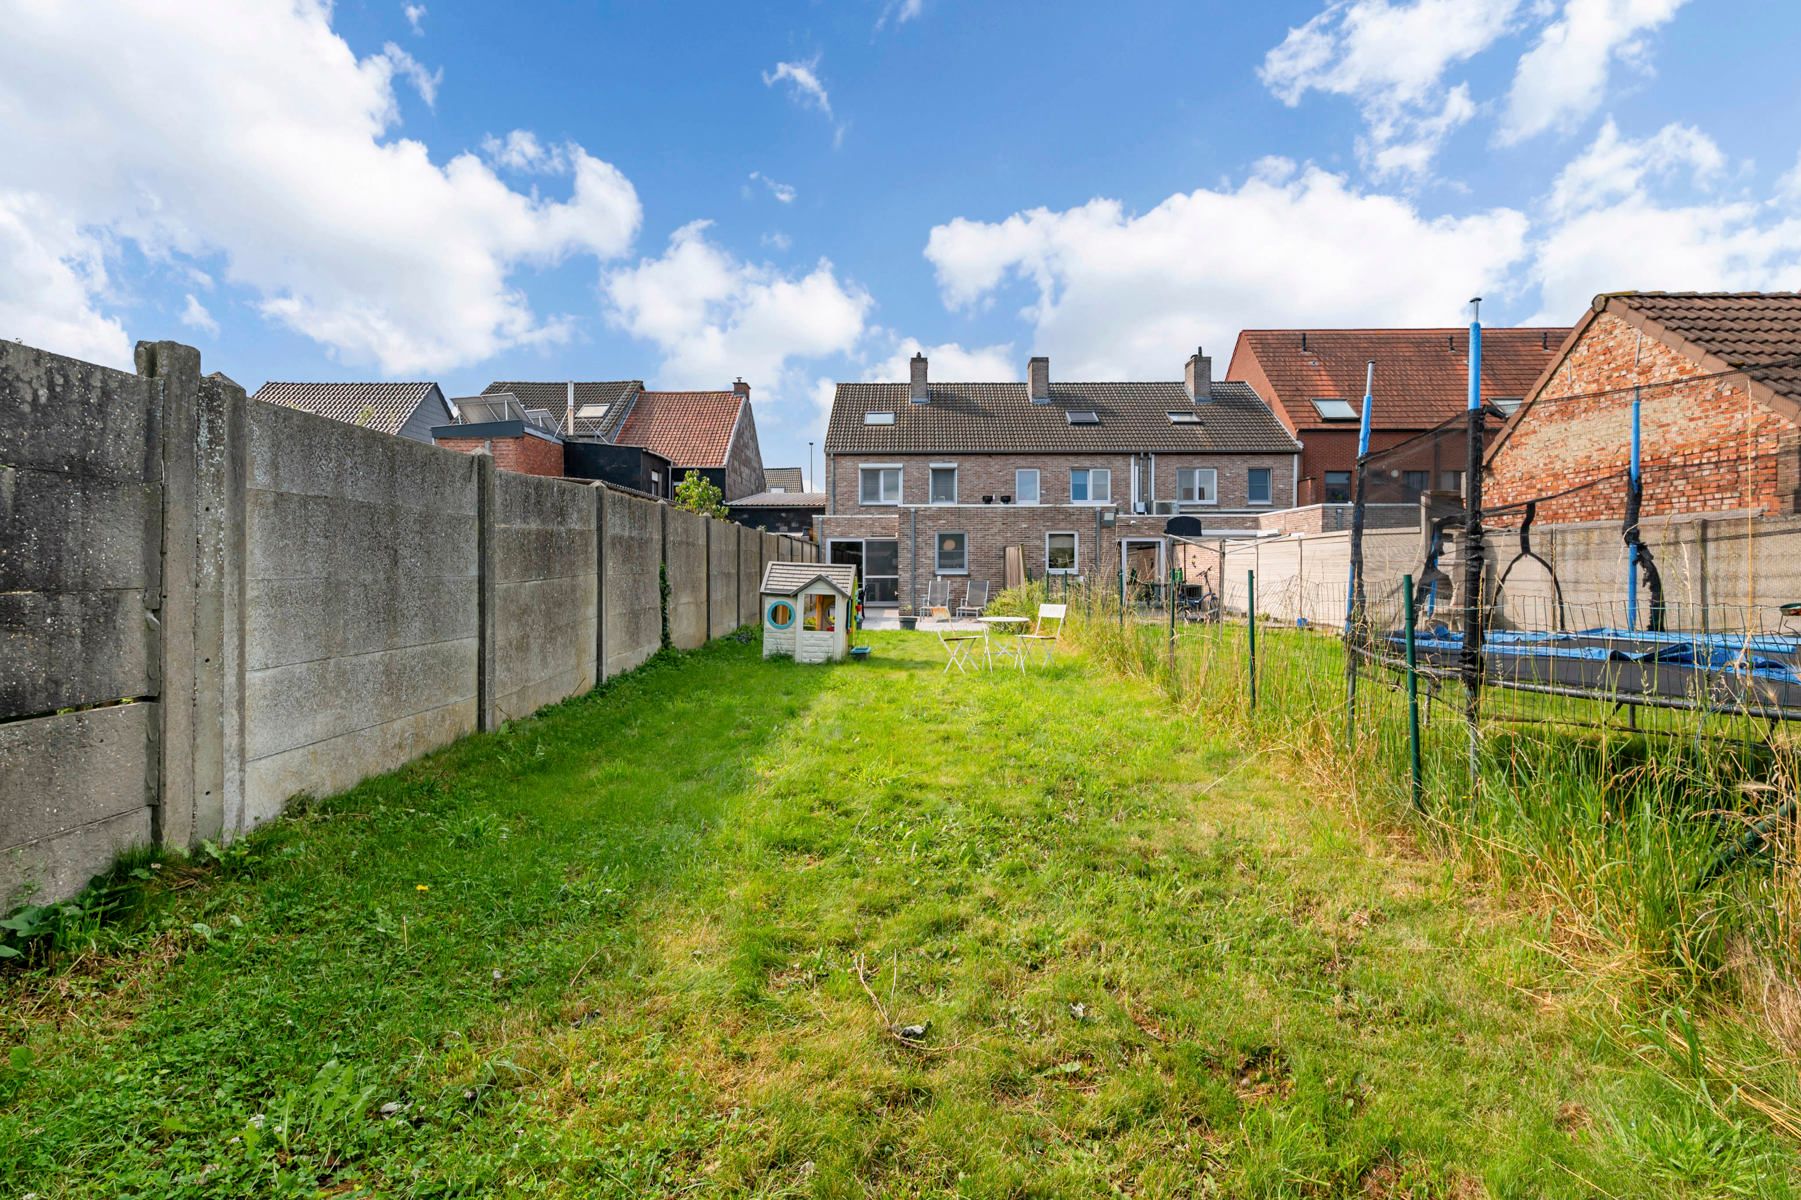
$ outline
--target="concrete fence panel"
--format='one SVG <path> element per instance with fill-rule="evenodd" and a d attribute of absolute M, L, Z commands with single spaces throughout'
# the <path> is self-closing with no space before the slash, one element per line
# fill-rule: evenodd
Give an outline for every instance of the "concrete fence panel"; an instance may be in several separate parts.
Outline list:
<path fill-rule="evenodd" d="M 241 814 L 227 814 L 227 831 L 270 820 L 297 793 L 327 794 L 394 767 L 476 728 L 480 607 L 479 460 L 268 404 L 248 402 L 249 471 L 246 504 L 244 800 Z"/>
<path fill-rule="evenodd" d="M 499 470 L 495 480 L 495 557 L 493 612 L 494 672 L 492 702 L 497 720 L 514 720 L 546 705 L 590 689 L 595 681 L 598 576 L 595 489 L 584 485 Z"/>
<path fill-rule="evenodd" d="M 708 520 L 707 525 L 708 549 L 707 587 L 708 591 L 708 637 L 722 637 L 738 628 L 738 526 L 721 520 Z"/>
<path fill-rule="evenodd" d="M 664 561 L 668 585 L 668 617 L 670 638 L 675 647 L 684 650 L 698 648 L 708 640 L 708 519 L 696 513 L 665 506 L 665 536 Z"/>
<path fill-rule="evenodd" d="M 160 386 L 146 379 L 0 341 L 0 632 L 0 818 L 0 912 L 23 900 L 61 897 L 73 891 L 124 849 L 152 839 L 155 797 L 152 747 L 159 720 L 160 539 L 164 508 Z"/>
<path fill-rule="evenodd" d="M 738 526 L 737 531 L 739 553 L 737 611 L 739 626 L 760 624 L 759 591 L 761 579 L 761 534 L 749 526 Z"/>
<path fill-rule="evenodd" d="M 604 676 L 610 678 L 635 668 L 660 650 L 662 635 L 662 610 L 660 576 L 663 557 L 663 508 L 658 502 L 611 491 L 605 496 L 606 534 L 603 549 L 605 568 L 603 583 L 604 613 Z"/>

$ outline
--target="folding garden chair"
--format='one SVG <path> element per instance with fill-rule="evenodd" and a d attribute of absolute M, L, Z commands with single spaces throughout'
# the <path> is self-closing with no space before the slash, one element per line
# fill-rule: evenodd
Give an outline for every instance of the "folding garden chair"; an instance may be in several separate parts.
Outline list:
<path fill-rule="evenodd" d="M 958 617 L 980 617 L 986 609 L 990 585 L 987 579 L 973 581 L 968 585 L 963 603 L 955 608 L 955 612 Z"/>
<path fill-rule="evenodd" d="M 987 640 L 984 633 L 969 633 L 949 632 L 941 628 L 935 632 L 947 655 L 947 661 L 944 669 L 947 674 L 954 666 L 961 674 L 979 666 L 975 657 L 978 647 L 987 663 Z"/>
<path fill-rule="evenodd" d="M 1054 650 L 1058 644 L 1067 608 L 1067 604 L 1040 604 L 1033 630 L 1029 633 L 1018 635 L 1023 650 L 1028 651 L 1035 646 L 1039 649 L 1047 666 L 1052 664 Z"/>
<path fill-rule="evenodd" d="M 927 589 L 921 612 L 921 618 L 937 618 L 948 620 L 950 616 L 950 580 L 934 578 L 928 581 Z"/>

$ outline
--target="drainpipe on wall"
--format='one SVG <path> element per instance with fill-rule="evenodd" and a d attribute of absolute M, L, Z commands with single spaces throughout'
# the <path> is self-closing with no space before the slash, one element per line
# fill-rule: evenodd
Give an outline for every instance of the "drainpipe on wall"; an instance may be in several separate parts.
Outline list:
<path fill-rule="evenodd" d="M 917 526 L 918 508 L 914 506 L 911 510 L 911 523 L 909 561 L 909 592 L 908 603 L 916 613 L 920 610 L 917 603 L 917 583 L 918 567 L 917 544 Z"/>
<path fill-rule="evenodd" d="M 1291 470 L 1291 497 L 1290 508 L 1298 507 L 1298 493 L 1299 471 L 1301 454 L 1297 452 L 1291 456 L 1292 461 Z"/>

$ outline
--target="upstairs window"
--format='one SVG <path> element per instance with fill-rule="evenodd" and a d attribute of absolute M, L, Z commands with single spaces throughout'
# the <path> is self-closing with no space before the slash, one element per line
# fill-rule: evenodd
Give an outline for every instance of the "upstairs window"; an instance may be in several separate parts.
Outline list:
<path fill-rule="evenodd" d="M 1403 472 L 1403 486 L 1407 493 L 1416 497 L 1429 489 L 1430 483 L 1430 472 L 1423 470 L 1409 470 Z"/>
<path fill-rule="evenodd" d="M 898 505 L 901 500 L 901 468 L 897 466 L 865 466 L 860 469 L 860 502 L 865 505 Z"/>
<path fill-rule="evenodd" d="M 957 500 L 957 469 L 955 465 L 934 465 L 930 468 L 929 491 L 929 502 L 933 504 L 955 504 Z"/>
<path fill-rule="evenodd" d="M 1212 468 L 1182 468 L 1177 470 L 1177 502 L 1188 504 L 1214 504 L 1217 499 L 1216 483 L 1217 471 Z"/>
<path fill-rule="evenodd" d="M 1247 503 L 1251 505 L 1268 505 L 1272 503 L 1272 472 L 1270 468 L 1249 468 L 1247 476 Z"/>
<path fill-rule="evenodd" d="M 1110 502 L 1110 469 L 1078 469 L 1071 470 L 1070 497 L 1072 503 L 1087 503 L 1102 504 Z"/>
<path fill-rule="evenodd" d="M 1040 472 L 1036 469 L 1017 469 L 1015 473 L 1015 502 L 1022 505 L 1036 505 L 1040 503 Z"/>

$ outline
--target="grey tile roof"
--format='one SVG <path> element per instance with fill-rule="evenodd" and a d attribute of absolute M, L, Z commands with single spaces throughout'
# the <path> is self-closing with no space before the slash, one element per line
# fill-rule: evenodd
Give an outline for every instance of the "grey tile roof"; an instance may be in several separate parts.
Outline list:
<path fill-rule="evenodd" d="M 765 594 L 790 595 L 807 586 L 816 579 L 823 579 L 838 589 L 847 597 L 851 595 L 854 582 L 855 568 L 850 565 L 838 565 L 802 562 L 772 562 L 767 564 L 760 591 Z"/>
<path fill-rule="evenodd" d="M 291 382 L 267 382 L 256 392 L 254 399 L 296 409 L 342 422 L 396 435 L 408 418 L 438 386 L 430 382 L 339 383 Z"/>
<path fill-rule="evenodd" d="M 784 491 L 797 494 L 805 489 L 802 469 L 798 467 L 766 468 L 764 472 L 766 485 L 770 489 L 780 488 Z"/>
<path fill-rule="evenodd" d="M 1196 405 L 1179 382 L 1051 383 L 1049 404 L 1032 405 L 1024 383 L 934 383 L 928 388 L 929 404 L 911 404 L 907 383 L 839 383 L 825 441 L 825 453 L 977 453 L 1044 452 L 1293 453 L 1298 445 L 1249 385 L 1223 381 L 1212 384 L 1212 400 Z M 862 414 L 879 409 L 895 413 L 892 425 L 866 425 Z M 1173 424 L 1166 414 L 1191 409 L 1201 416 L 1198 424 Z M 1091 411 L 1099 415 L 1099 424 L 1071 425 L 1066 413 Z"/>
<path fill-rule="evenodd" d="M 737 498 L 729 502 L 728 508 L 825 508 L 826 495 L 822 493 L 808 493 L 796 491 L 783 493 L 761 492 Z"/>

